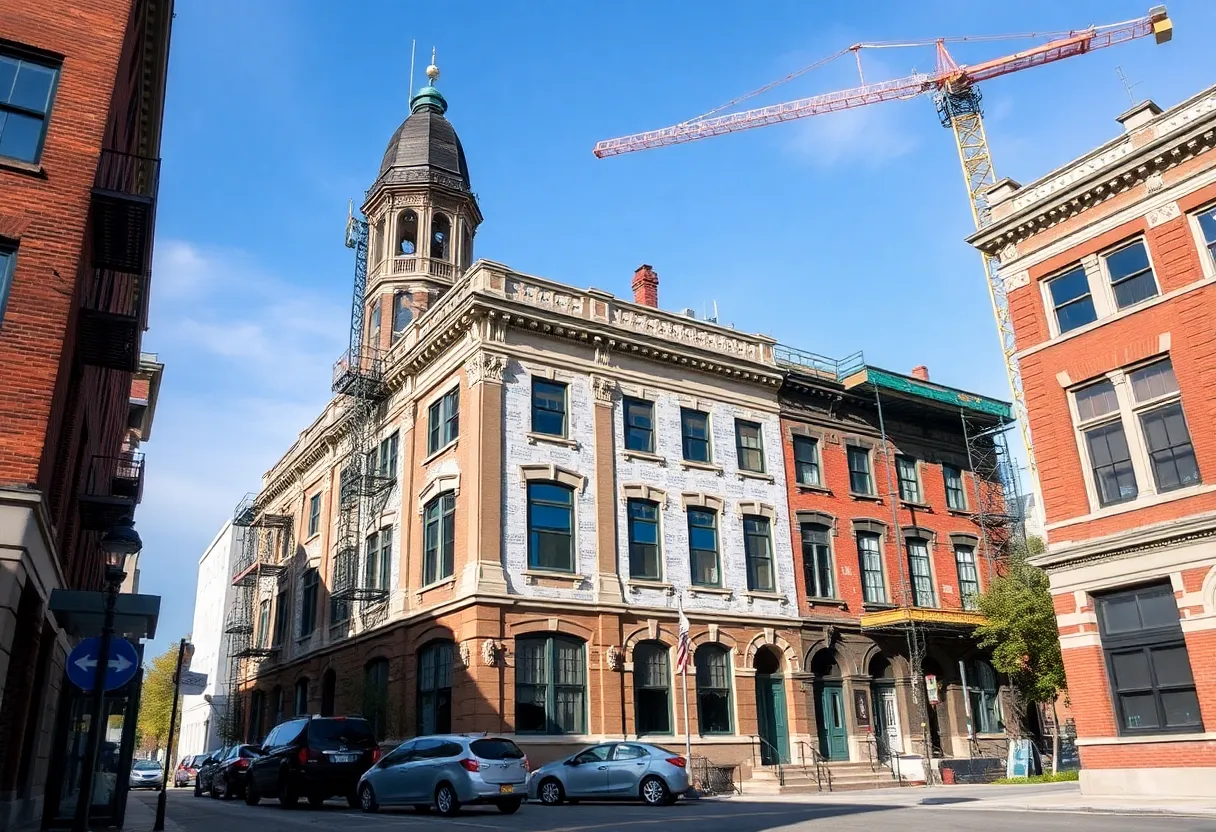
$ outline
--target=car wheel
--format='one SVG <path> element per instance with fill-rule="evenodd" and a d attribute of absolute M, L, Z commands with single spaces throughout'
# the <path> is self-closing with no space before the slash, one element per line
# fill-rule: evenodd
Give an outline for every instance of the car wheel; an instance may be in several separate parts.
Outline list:
<path fill-rule="evenodd" d="M 641 783 L 640 792 L 641 798 L 647 805 L 654 806 L 668 805 L 670 792 L 664 781 L 658 777 L 652 776 L 647 778 Z"/>
<path fill-rule="evenodd" d="M 378 805 L 374 793 L 370 784 L 364 783 L 360 788 L 358 793 L 359 807 L 364 813 L 374 813 L 378 811 Z"/>
<path fill-rule="evenodd" d="M 260 801 L 260 796 L 250 783 L 246 788 L 244 799 L 246 804 L 250 806 L 256 806 Z"/>
<path fill-rule="evenodd" d="M 555 778 L 548 778 L 539 785 L 538 792 L 539 797 L 542 803 L 546 805 L 553 806 L 559 805 L 565 800 L 564 790 L 560 782 Z"/>
<path fill-rule="evenodd" d="M 278 796 L 280 807 L 284 809 L 292 809 L 296 808 L 298 802 L 299 796 L 295 789 L 285 782 L 280 787 Z"/>
<path fill-rule="evenodd" d="M 233 789 L 231 784 L 225 776 L 222 780 L 221 800 L 231 800 L 233 796 Z"/>
<path fill-rule="evenodd" d="M 500 812 L 506 814 L 513 814 L 519 810 L 522 804 L 522 798 L 516 798 L 512 799 L 502 800 L 497 802 L 497 807 Z"/>
<path fill-rule="evenodd" d="M 442 816 L 449 817 L 458 814 L 460 810 L 460 803 L 453 787 L 448 783 L 444 782 L 439 785 L 436 790 L 434 800 L 434 805 L 437 812 Z"/>
<path fill-rule="evenodd" d="M 193 793 L 196 798 L 202 796 L 201 783 L 196 780 Z"/>
<path fill-rule="evenodd" d="M 210 789 L 209 794 L 212 799 L 220 799 L 219 782 L 218 778 L 212 780 Z"/>

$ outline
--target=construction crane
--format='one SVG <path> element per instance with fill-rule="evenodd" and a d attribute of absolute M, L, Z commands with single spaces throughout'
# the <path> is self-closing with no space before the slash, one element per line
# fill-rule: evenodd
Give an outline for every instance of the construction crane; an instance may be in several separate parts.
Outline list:
<path fill-rule="evenodd" d="M 925 41 L 856 44 L 696 118 L 669 127 L 598 142 L 592 152 L 600 158 L 667 146 L 887 101 L 932 94 L 942 125 L 953 130 L 976 228 L 989 224 L 988 189 L 997 183 L 982 119 L 981 98 L 977 83 L 1152 35 L 1158 44 L 1171 40 L 1173 27 L 1164 6 L 1154 6 L 1144 17 L 1124 22 L 1065 32 L 932 39 Z M 856 60 L 862 86 L 765 107 L 715 115 L 851 52 Z M 985 270 L 1013 399 L 1014 413 L 1021 428 L 1030 475 L 1037 474 L 1007 297 L 996 259 L 985 257 Z M 906 47 L 929 46 L 936 47 L 936 70 L 866 85 L 861 60 L 862 49 Z M 1006 40 L 1018 38 L 1038 39 L 1046 36 L 1053 39 L 1030 49 L 972 65 L 958 65 L 945 47 L 950 42 Z"/>

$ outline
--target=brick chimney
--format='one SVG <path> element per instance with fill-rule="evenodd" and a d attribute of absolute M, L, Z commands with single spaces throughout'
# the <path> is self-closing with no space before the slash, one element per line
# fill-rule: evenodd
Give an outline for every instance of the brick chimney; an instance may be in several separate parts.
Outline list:
<path fill-rule="evenodd" d="M 911 376 L 915 378 L 926 382 L 930 380 L 928 367 L 924 365 L 918 365 L 911 370 Z"/>
<path fill-rule="evenodd" d="M 644 264 L 635 270 L 632 285 L 634 293 L 634 302 L 638 304 L 658 308 L 658 275 L 650 265 Z"/>

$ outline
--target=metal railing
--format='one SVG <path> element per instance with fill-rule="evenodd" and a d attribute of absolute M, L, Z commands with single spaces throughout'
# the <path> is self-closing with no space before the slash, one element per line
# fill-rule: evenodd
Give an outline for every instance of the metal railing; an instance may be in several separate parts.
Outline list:
<path fill-rule="evenodd" d="M 102 148 L 94 183 L 95 188 L 131 196 L 143 197 L 153 199 L 157 196 L 159 183 L 160 159 L 131 154 L 115 150 Z"/>
<path fill-rule="evenodd" d="M 84 491 L 85 495 L 94 497 L 117 498 L 127 500 L 136 505 L 141 501 L 144 481 L 144 457 L 142 453 L 129 452 L 115 456 L 96 456 L 92 458 Z"/>
<path fill-rule="evenodd" d="M 809 751 L 814 766 L 817 786 L 818 791 L 822 792 L 824 783 L 826 781 L 829 793 L 833 790 L 831 770 L 828 768 L 826 759 L 815 745 L 804 740 L 798 740 L 800 758 L 805 766 Z"/>
<path fill-rule="evenodd" d="M 757 759 L 755 751 L 757 747 L 761 750 L 759 764 L 761 767 L 766 765 L 763 761 L 764 748 L 768 747 L 775 761 L 772 765 L 775 765 L 777 773 L 779 785 L 784 786 L 785 782 L 784 770 L 781 761 L 781 755 L 779 750 L 775 745 L 759 735 L 749 735 L 754 742 L 752 744 L 752 758 L 753 768 L 757 763 Z"/>
<path fill-rule="evenodd" d="M 742 793 L 740 779 L 735 775 L 740 765 L 715 763 L 702 756 L 693 756 L 689 762 L 689 769 L 691 785 L 702 796 Z"/>
<path fill-rule="evenodd" d="M 860 351 L 843 358 L 833 358 L 777 343 L 774 347 L 774 360 L 778 365 L 802 369 L 829 376 L 839 381 L 865 368 L 864 354 Z"/>

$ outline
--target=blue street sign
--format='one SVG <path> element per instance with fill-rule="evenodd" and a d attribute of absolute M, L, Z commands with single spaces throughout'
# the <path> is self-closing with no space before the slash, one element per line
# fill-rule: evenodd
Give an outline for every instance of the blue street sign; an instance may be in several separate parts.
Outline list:
<path fill-rule="evenodd" d="M 101 643 L 101 637 L 91 637 L 82 641 L 69 655 L 66 668 L 69 680 L 85 691 L 93 690 L 94 686 Z M 111 690 L 121 686 L 131 679 L 138 669 L 138 655 L 134 646 L 123 638 L 111 638 L 108 666 L 105 678 L 105 690 Z"/>

